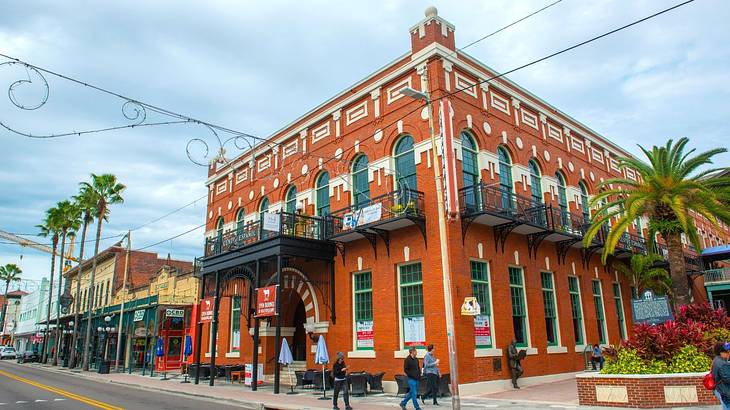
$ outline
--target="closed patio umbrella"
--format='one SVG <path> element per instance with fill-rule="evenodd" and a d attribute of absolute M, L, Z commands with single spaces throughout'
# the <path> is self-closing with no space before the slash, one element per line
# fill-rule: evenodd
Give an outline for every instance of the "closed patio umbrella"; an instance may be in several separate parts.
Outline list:
<path fill-rule="evenodd" d="M 293 362 L 293 357 L 291 351 L 287 342 L 286 338 L 283 338 L 279 356 L 278 361 L 281 364 L 286 365 L 288 370 L 290 382 L 290 391 L 286 394 L 296 394 L 293 389 L 291 370 L 290 366 Z"/>
<path fill-rule="evenodd" d="M 323 392 L 323 397 L 319 399 L 327 399 L 326 394 L 325 368 L 325 365 L 329 363 L 329 359 L 326 344 L 323 336 L 320 334 L 317 344 L 315 355 L 315 364 L 322 364 Z"/>

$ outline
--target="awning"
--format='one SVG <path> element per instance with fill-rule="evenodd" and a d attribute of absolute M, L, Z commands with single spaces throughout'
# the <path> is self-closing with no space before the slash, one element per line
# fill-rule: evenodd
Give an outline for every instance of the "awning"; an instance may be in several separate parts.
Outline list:
<path fill-rule="evenodd" d="M 727 254 L 728 258 L 730 258 L 730 245 L 720 245 L 722 246 L 717 246 L 709 248 L 706 248 L 702 250 L 701 254 L 703 257 L 708 256 L 713 256 L 721 254 Z"/>

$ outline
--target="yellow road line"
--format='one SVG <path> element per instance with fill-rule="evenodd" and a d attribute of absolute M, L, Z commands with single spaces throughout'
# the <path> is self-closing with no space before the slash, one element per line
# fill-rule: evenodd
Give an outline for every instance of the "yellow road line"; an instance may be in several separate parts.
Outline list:
<path fill-rule="evenodd" d="M 90 406 L 106 410 L 125 410 L 121 407 L 118 407 L 90 398 L 75 394 L 59 388 L 47 385 L 28 379 L 16 375 L 0 370 L 0 375 L 7 377 L 26 384 L 61 395 L 86 404 L 90 405 Z"/>

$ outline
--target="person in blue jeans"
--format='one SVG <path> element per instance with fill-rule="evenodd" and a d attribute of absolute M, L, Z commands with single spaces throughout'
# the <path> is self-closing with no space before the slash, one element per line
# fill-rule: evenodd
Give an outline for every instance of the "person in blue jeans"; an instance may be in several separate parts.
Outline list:
<path fill-rule="evenodd" d="M 404 370 L 409 386 L 409 390 L 400 404 L 401 409 L 406 409 L 406 405 L 410 399 L 411 400 L 415 409 L 420 410 L 420 407 L 417 400 L 418 383 L 421 376 L 421 372 L 419 362 L 416 356 L 416 347 L 409 347 L 409 354 L 404 361 Z"/>

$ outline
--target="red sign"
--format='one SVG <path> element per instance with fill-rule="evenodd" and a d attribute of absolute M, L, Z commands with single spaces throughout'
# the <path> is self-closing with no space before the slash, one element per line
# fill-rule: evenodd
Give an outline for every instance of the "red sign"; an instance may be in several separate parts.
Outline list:
<path fill-rule="evenodd" d="M 277 285 L 270 286 L 261 288 L 257 288 L 257 294 L 256 317 L 268 317 L 277 315 L 276 308 L 276 303 Z"/>
<path fill-rule="evenodd" d="M 213 318 L 214 304 L 214 298 L 206 298 L 201 301 L 201 316 L 200 318 L 201 322 L 206 323 L 211 322 Z"/>

